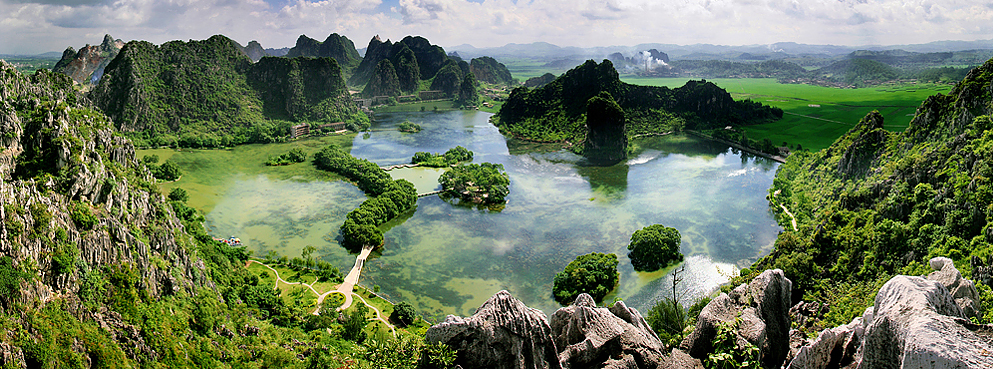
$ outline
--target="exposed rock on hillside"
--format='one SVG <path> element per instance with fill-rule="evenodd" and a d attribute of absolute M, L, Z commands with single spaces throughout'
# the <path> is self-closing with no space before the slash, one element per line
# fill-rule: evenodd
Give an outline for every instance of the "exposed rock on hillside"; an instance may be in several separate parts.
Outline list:
<path fill-rule="evenodd" d="M 551 329 L 545 315 L 541 311 L 528 307 L 505 291 L 500 291 L 484 303 L 472 316 L 465 318 L 449 315 L 444 322 L 431 327 L 426 334 L 426 340 L 431 343 L 445 342 L 459 353 L 455 363 L 465 368 L 549 369 L 560 368 L 556 347 L 551 334 Z"/>
<path fill-rule="evenodd" d="M 695 358 L 704 359 L 713 351 L 712 342 L 717 332 L 717 325 L 721 322 L 732 321 L 740 317 L 741 321 L 737 331 L 739 346 L 747 342 L 759 348 L 760 359 L 764 368 L 778 368 L 783 364 L 789 349 L 789 336 L 790 322 L 789 313 L 792 282 L 784 276 L 782 270 L 766 270 L 748 284 L 741 284 L 729 294 L 722 293 L 711 301 L 700 313 L 694 332 L 682 342 L 680 347 Z"/>
<path fill-rule="evenodd" d="M 95 84 L 100 80 L 103 75 L 105 67 L 113 60 L 124 45 L 123 41 L 119 39 L 116 40 L 107 33 L 100 45 L 86 45 L 77 52 L 72 47 L 68 47 L 64 52 L 61 60 L 53 67 L 53 71 L 68 75 L 74 82 L 82 84 Z"/>
<path fill-rule="evenodd" d="M 617 302 L 609 308 L 597 307 L 588 294 L 581 294 L 571 306 L 560 309 L 553 314 L 550 326 L 543 312 L 528 307 L 505 291 L 501 291 L 484 303 L 473 316 L 465 318 L 450 316 L 443 323 L 430 327 L 425 338 L 431 343 L 442 342 L 457 350 L 458 358 L 455 362 L 465 368 L 701 368 L 701 363 L 677 349 L 668 355 L 658 338 L 637 310 L 628 307 L 622 302 Z"/>
<path fill-rule="evenodd" d="M 636 310 L 627 308 L 623 302 L 617 302 L 610 308 L 597 307 L 592 297 L 585 293 L 580 295 L 571 306 L 560 308 L 551 317 L 551 326 L 556 345 L 560 351 L 559 358 L 565 368 L 615 367 L 620 368 L 658 368 L 665 356 L 664 347 L 655 333 Z"/>
<path fill-rule="evenodd" d="M 789 365 L 789 369 L 808 369 L 834 368 L 856 365 L 860 368 L 920 368 L 924 367 L 963 368 L 993 367 L 993 326 L 971 324 L 962 305 L 973 310 L 978 303 L 978 295 L 972 282 L 963 278 L 950 259 L 940 257 L 931 259 L 931 267 L 936 270 L 926 278 L 910 276 L 897 276 L 889 280 L 877 293 L 874 306 L 848 324 L 822 331 L 815 340 L 800 348 L 796 356 Z"/>
<path fill-rule="evenodd" d="M 108 120 L 101 114 L 78 103 L 66 76 L 40 71 L 29 79 L 20 75 L 8 64 L 0 62 L 0 111 L 23 113 L 0 115 L 0 127 L 14 127 L 0 149 L 0 217 L 3 221 L 0 234 L 0 255 L 10 257 L 16 265 L 37 265 L 38 279 L 27 281 L 18 300 L 25 304 L 45 303 L 50 295 L 75 292 L 77 281 L 86 270 L 108 266 L 135 267 L 140 288 L 153 298 L 199 287 L 213 287 L 213 283 L 206 277 L 203 263 L 192 256 L 190 240 L 179 238 L 183 228 L 158 192 L 149 190 L 154 180 L 146 168 L 136 160 L 133 145 L 126 139 L 115 134 Z"/>
<path fill-rule="evenodd" d="M 266 56 L 270 56 L 262 47 L 257 41 L 254 40 L 250 42 L 243 48 L 243 52 L 254 62 L 257 62 L 261 59 Z"/>
<path fill-rule="evenodd" d="M 408 49 L 413 55 L 414 63 L 407 61 L 409 65 L 415 65 L 418 69 L 417 78 L 426 80 L 433 78 L 449 59 L 442 47 L 430 44 L 426 38 L 408 36 L 395 44 L 389 40 L 382 42 L 378 35 L 371 39 L 366 49 L 365 55 L 348 82 L 351 85 L 362 85 L 368 83 L 373 76 L 376 68 L 382 60 L 390 59 L 392 63 L 398 64 L 397 55 L 404 53 L 404 49 Z M 404 75 L 398 75 L 401 81 L 411 78 L 414 74 L 404 71 Z M 394 65 L 400 70 L 406 70 L 406 66 Z M 409 56 L 404 56 L 403 60 L 410 60 Z"/>

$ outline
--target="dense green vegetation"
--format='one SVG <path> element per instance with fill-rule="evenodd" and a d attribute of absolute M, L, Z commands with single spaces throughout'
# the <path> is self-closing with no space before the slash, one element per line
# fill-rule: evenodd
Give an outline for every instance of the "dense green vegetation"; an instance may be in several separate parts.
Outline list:
<path fill-rule="evenodd" d="M 760 260 L 753 269 L 781 268 L 794 283 L 793 301 L 843 297 L 844 304 L 832 304 L 830 313 L 835 321 L 850 321 L 868 302 L 866 296 L 852 297 L 850 291 L 868 291 L 892 274 L 925 274 L 927 260 L 936 256 L 950 256 L 967 278 L 976 278 L 980 291 L 989 291 L 990 278 L 974 274 L 973 261 L 984 265 L 992 253 L 993 189 L 989 180 L 993 175 L 993 125 L 989 116 L 993 111 L 990 86 L 993 81 L 993 60 L 974 70 L 947 95 L 932 96 L 922 104 L 907 130 L 898 134 L 885 130 L 883 117 L 876 111 L 866 115 L 856 126 L 823 151 L 793 154 L 779 170 L 769 195 L 774 209 L 783 204 L 795 214 L 799 227 L 795 232 L 790 226 L 778 237 L 772 254 Z M 984 306 L 991 306 L 991 293 L 982 294 Z M 780 221 L 788 225 L 789 219 L 780 213 Z M 988 310 L 982 321 L 990 321 L 991 315 Z"/>
<path fill-rule="evenodd" d="M 270 166 L 274 166 L 287 165 L 295 163 L 300 163 L 305 162 L 307 158 L 307 154 L 303 150 L 299 148 L 293 148 L 289 152 L 276 156 L 271 156 L 266 160 L 265 165 Z"/>
<path fill-rule="evenodd" d="M 803 77 L 808 75 L 808 71 L 799 65 L 781 60 L 771 60 L 754 63 L 735 62 L 719 60 L 680 60 L 669 62 L 673 69 L 657 69 L 647 74 L 663 74 L 688 74 L 698 76 L 706 76 L 710 78 L 773 78 L 786 79 Z"/>
<path fill-rule="evenodd" d="M 252 272 L 245 266 L 250 254 L 245 249 L 214 241 L 203 227 L 204 215 L 185 203 L 187 196 L 177 187 L 163 197 L 141 160 L 136 160 L 131 144 L 114 132 L 105 116 L 79 104 L 67 77 L 43 71 L 29 78 L 0 62 L 0 83 L 8 93 L 0 102 L 18 117 L 24 135 L 14 138 L 26 146 L 22 152 L 11 156 L 14 170 L 3 169 L 3 185 L 19 193 L 33 193 L 31 206 L 20 203 L 23 199 L 0 198 L 5 215 L 0 225 L 5 249 L 38 248 L 39 254 L 17 253 L 0 257 L 0 339 L 6 352 L 22 356 L 29 367 L 54 368 L 208 367 L 217 368 L 273 367 L 290 368 L 331 367 L 450 368 L 455 353 L 447 347 L 427 345 L 422 340 L 424 324 L 418 319 L 411 330 L 398 329 L 396 337 L 377 328 L 368 315 L 360 315 L 348 326 L 331 315 L 315 315 L 303 295 L 277 285 L 272 274 Z M 333 281 L 342 278 L 335 266 L 306 254 L 286 263 L 306 273 L 310 283 L 316 274 Z M 74 196 L 71 184 L 82 178 L 96 181 L 98 191 L 86 197 Z M 126 250 L 108 262 L 100 261 L 103 247 Z M 65 163 L 50 159 L 50 150 L 68 149 Z M 34 183 L 54 183 L 37 193 Z M 40 298 L 35 291 L 52 290 L 50 297 Z"/>
<path fill-rule="evenodd" d="M 480 81 L 500 85 L 514 85 L 514 80 L 510 72 L 505 65 L 499 62 L 495 59 L 487 56 L 477 58 L 473 58 L 469 64 L 471 73 Z"/>
<path fill-rule="evenodd" d="M 502 164 L 484 163 L 480 164 L 469 164 L 456 166 L 439 177 L 439 181 L 442 186 L 442 195 L 446 198 L 456 198 L 463 202 L 486 205 L 491 204 L 500 204 L 504 203 L 509 192 L 510 179 L 505 171 Z"/>
<path fill-rule="evenodd" d="M 426 80 L 431 80 L 449 59 L 444 50 L 439 46 L 430 44 L 428 40 L 419 36 L 414 37 L 408 36 L 395 43 L 388 40 L 384 42 L 377 36 L 371 39 L 366 49 L 365 55 L 352 76 L 348 81 L 349 85 L 358 86 L 367 84 L 374 75 L 375 68 L 384 60 L 390 60 L 398 72 L 401 88 L 405 92 L 413 93 L 417 91 L 415 81 Z"/>
<path fill-rule="evenodd" d="M 357 182 L 358 187 L 371 196 L 376 196 L 365 201 L 356 209 L 350 212 L 341 228 L 342 245 L 353 252 L 365 247 L 380 247 L 383 241 L 383 232 L 376 227 L 415 207 L 417 195 L 414 185 L 405 180 L 394 180 L 374 163 L 354 157 L 334 145 L 330 145 L 314 155 L 314 163 L 318 168 L 337 173 Z"/>
<path fill-rule="evenodd" d="M 421 131 L 421 126 L 406 120 L 397 125 L 397 130 L 401 132 L 412 133 L 416 133 Z"/>
<path fill-rule="evenodd" d="M 400 85 L 397 74 L 392 62 L 388 59 L 384 59 L 378 63 L 368 83 L 362 93 L 366 97 L 382 96 L 399 96 L 401 92 Z"/>
<path fill-rule="evenodd" d="M 335 59 L 339 65 L 343 68 L 346 73 L 357 67 L 362 58 L 359 55 L 352 41 L 346 37 L 337 33 L 333 33 L 328 36 L 324 42 L 320 42 L 305 35 L 301 35 L 297 40 L 295 46 L 288 51 L 285 57 L 290 58 L 301 57 L 327 57 Z"/>
<path fill-rule="evenodd" d="M 585 139 L 585 127 L 583 123 L 587 101 L 601 92 L 609 92 L 624 111 L 630 132 L 646 131 L 645 126 L 657 127 L 670 122 L 691 129 L 698 129 L 757 123 L 777 119 L 783 115 L 781 110 L 746 101 L 734 101 L 728 93 L 712 83 L 704 81 L 691 81 L 679 88 L 640 86 L 620 82 L 617 72 L 609 61 L 598 64 L 591 60 L 565 73 L 554 81 L 542 87 L 532 90 L 522 87 L 513 90 L 508 99 L 493 120 L 502 132 L 535 141 L 579 143 Z M 677 117 L 684 118 L 675 123 Z"/>
<path fill-rule="evenodd" d="M 598 303 L 602 302 L 603 298 L 618 285 L 619 275 L 616 269 L 618 263 L 617 256 L 613 254 L 595 253 L 580 255 L 566 266 L 564 270 L 556 274 L 553 281 L 553 288 L 552 293 L 555 301 L 564 306 L 571 304 L 581 293 L 588 293 Z"/>
<path fill-rule="evenodd" d="M 142 161 L 153 175 L 157 179 L 165 181 L 174 181 L 180 178 L 183 173 L 175 163 L 168 160 L 161 165 L 157 165 L 159 159 L 157 155 L 147 155 L 142 158 Z"/>
<path fill-rule="evenodd" d="M 655 224 L 643 228 L 633 233 L 631 237 L 631 241 L 627 248 L 631 251 L 628 255 L 635 270 L 640 271 L 655 271 L 665 267 L 674 262 L 683 261 L 683 256 L 680 252 L 681 237 L 679 231 L 671 227 Z"/>
<path fill-rule="evenodd" d="M 214 36 L 207 40 L 186 42 L 174 41 L 157 46 L 143 41 L 130 41 L 106 68 L 104 76 L 90 95 L 95 104 L 140 146 L 220 147 L 246 143 L 268 143 L 278 141 L 289 135 L 289 127 L 300 122 L 345 122 L 360 126 L 368 123 L 368 119 L 350 100 L 337 62 L 330 58 L 264 58 L 254 65 L 232 40 L 222 36 Z"/>
<path fill-rule="evenodd" d="M 530 88 L 536 88 L 541 87 L 555 80 L 556 76 L 550 73 L 546 73 L 540 76 L 530 78 L 525 81 L 523 85 Z"/>
<path fill-rule="evenodd" d="M 423 152 L 416 152 L 411 159 L 411 163 L 429 167 L 446 167 L 463 162 L 473 161 L 473 152 L 461 146 L 457 146 L 454 148 L 450 149 L 443 154 Z"/>
<path fill-rule="evenodd" d="M 876 84 L 898 78 L 902 72 L 881 62 L 873 60 L 860 58 L 854 58 L 835 62 L 830 65 L 816 70 L 811 73 L 815 76 L 819 76 L 829 81 L 838 82 L 848 85 L 859 86 L 864 86 L 868 84 Z"/>

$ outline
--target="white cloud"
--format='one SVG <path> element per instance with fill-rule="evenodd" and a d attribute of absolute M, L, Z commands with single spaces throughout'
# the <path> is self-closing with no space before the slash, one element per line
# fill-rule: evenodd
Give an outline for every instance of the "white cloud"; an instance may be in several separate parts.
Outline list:
<path fill-rule="evenodd" d="M 99 42 L 105 32 L 126 40 L 141 39 L 157 43 L 178 39 L 204 39 L 215 34 L 224 34 L 243 44 L 256 39 L 265 47 L 290 47 L 301 33 L 322 41 L 331 32 L 347 35 L 360 48 L 374 35 L 397 39 L 407 35 L 423 35 L 436 44 L 449 45 L 469 43 L 479 47 L 543 41 L 566 46 L 630 45 L 641 43 L 661 43 L 766 44 L 783 41 L 846 45 L 919 43 L 951 39 L 972 40 L 993 38 L 993 5 L 967 0 L 581 0 L 487 0 L 472 2 L 465 0 L 388 0 L 391 11 L 381 12 L 383 0 L 291 0 L 275 6 L 261 0 L 0 0 L 0 53 L 36 53 Z"/>

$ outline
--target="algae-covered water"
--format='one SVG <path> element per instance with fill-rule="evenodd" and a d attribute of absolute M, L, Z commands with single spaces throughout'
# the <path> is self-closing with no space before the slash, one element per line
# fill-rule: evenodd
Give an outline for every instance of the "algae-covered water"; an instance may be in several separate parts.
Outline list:
<path fill-rule="evenodd" d="M 381 287 L 381 294 L 394 301 L 409 301 L 426 316 L 440 318 L 447 314 L 467 315 L 498 290 L 505 289 L 531 306 L 550 312 L 557 307 L 551 297 L 551 281 L 575 256 L 590 252 L 611 252 L 619 255 L 620 286 L 606 299 L 621 298 L 644 312 L 656 298 L 670 294 L 668 270 L 652 273 L 634 272 L 625 254 L 631 233 L 645 226 L 658 223 L 677 228 L 682 234 L 682 251 L 687 257 L 681 290 L 687 293 L 687 299 L 707 293 L 734 272 L 734 265 L 745 265 L 767 253 L 779 231 L 765 198 L 777 165 L 766 159 L 740 155 L 726 146 L 684 136 L 668 136 L 635 140 L 636 152 L 627 162 L 608 167 L 587 166 L 582 158 L 553 146 L 529 144 L 504 138 L 488 121 L 490 113 L 458 112 L 379 114 L 370 133 L 353 136 L 351 154 L 384 165 L 406 163 L 416 151 L 442 152 L 459 144 L 475 152 L 475 162 L 503 163 L 511 179 L 511 191 L 504 209 L 490 210 L 453 205 L 435 196 L 420 198 L 416 210 L 385 226 L 385 247 L 366 263 L 360 284 Z M 181 180 L 162 187 L 182 187 L 191 192 L 191 204 L 205 210 L 208 230 L 218 236 L 238 235 L 258 255 L 272 250 L 293 257 L 309 244 L 315 246 L 322 257 L 347 271 L 355 257 L 337 245 L 337 230 L 347 213 L 366 198 L 355 186 L 316 170 L 308 163 L 276 168 L 261 166 L 266 158 L 299 146 L 312 153 L 330 141 L 343 140 L 323 138 L 283 144 L 241 146 L 230 151 L 154 151 L 175 161 L 187 172 Z M 414 168 L 391 171 L 392 177 L 410 179 L 422 193 L 436 189 L 440 169 Z M 406 119 L 421 125 L 422 132 L 414 134 L 396 132 L 395 126 Z M 221 173 L 203 168 L 228 168 Z"/>

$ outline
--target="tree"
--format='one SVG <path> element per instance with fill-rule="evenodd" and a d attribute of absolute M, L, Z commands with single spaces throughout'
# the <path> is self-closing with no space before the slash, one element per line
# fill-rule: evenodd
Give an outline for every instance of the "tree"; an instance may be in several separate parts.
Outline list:
<path fill-rule="evenodd" d="M 677 293 L 677 286 L 683 280 L 679 273 L 683 272 L 683 268 L 678 268 L 672 272 L 672 295 L 669 297 L 665 297 L 658 301 L 649 310 L 646 319 L 648 323 L 659 336 L 660 340 L 668 345 L 677 344 L 683 339 L 683 331 L 687 325 L 687 315 L 680 302 L 681 298 Z"/>
<path fill-rule="evenodd" d="M 567 265 L 565 269 L 555 276 L 553 284 L 553 296 L 557 302 L 564 306 L 573 302 L 580 293 L 589 293 L 597 303 L 601 302 L 606 295 L 616 287 L 619 279 L 619 274 L 616 269 L 618 262 L 616 254 L 594 253 L 581 255 Z"/>
<path fill-rule="evenodd" d="M 169 200 L 183 202 L 187 202 L 189 197 L 187 191 L 178 187 L 171 190 L 168 196 Z"/>
<path fill-rule="evenodd" d="M 158 179 L 168 181 L 172 181 L 177 179 L 182 176 L 182 172 L 179 168 L 174 162 L 167 160 L 152 173 Z"/>
<path fill-rule="evenodd" d="M 679 251 L 681 237 L 677 229 L 657 224 L 648 226 L 635 232 L 631 237 L 631 242 L 627 248 L 631 251 L 628 255 L 635 270 L 640 271 L 656 271 L 667 266 L 672 262 L 683 261 L 683 256 Z"/>
<path fill-rule="evenodd" d="M 403 301 L 394 306 L 394 310 L 391 316 L 393 320 L 399 323 L 403 326 L 406 326 L 410 324 L 415 320 L 416 316 L 416 310 L 410 304 L 405 301 Z"/>
<path fill-rule="evenodd" d="M 366 316 L 367 307 L 363 304 L 359 303 L 350 313 L 347 313 L 343 326 L 342 338 L 359 343 L 365 340 L 366 336 L 364 329 L 367 321 Z"/>

